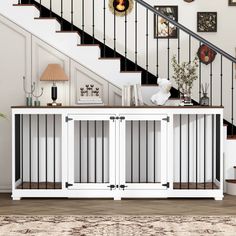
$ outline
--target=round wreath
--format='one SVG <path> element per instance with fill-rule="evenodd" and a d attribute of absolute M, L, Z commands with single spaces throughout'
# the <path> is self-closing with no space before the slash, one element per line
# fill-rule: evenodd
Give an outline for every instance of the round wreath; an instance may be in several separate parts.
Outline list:
<path fill-rule="evenodd" d="M 198 55 L 200 61 L 206 65 L 207 65 L 213 62 L 217 53 L 206 45 L 204 44 L 199 47 L 197 55 Z"/>
<path fill-rule="evenodd" d="M 120 17 L 127 15 L 132 11 L 134 3 L 133 0 L 109 0 L 109 7 L 110 11 L 114 14 L 114 12 L 116 16 L 122 16 Z"/>

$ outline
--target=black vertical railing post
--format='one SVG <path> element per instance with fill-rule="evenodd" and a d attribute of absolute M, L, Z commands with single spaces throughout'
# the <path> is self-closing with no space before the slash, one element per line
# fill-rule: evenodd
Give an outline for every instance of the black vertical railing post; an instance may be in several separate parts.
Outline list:
<path fill-rule="evenodd" d="M 85 35 L 85 20 L 84 13 L 85 11 L 84 0 L 82 0 L 82 44 L 84 44 L 85 40 L 84 41 Z"/>
<path fill-rule="evenodd" d="M 213 103 L 213 84 L 212 77 L 213 73 L 212 75 L 213 72 L 212 69 L 213 71 L 212 64 L 211 62 L 210 65 L 210 104 L 212 107 Z"/>
<path fill-rule="evenodd" d="M 178 54 L 177 58 L 177 62 L 180 63 L 180 30 L 178 30 L 178 40 L 177 45 L 178 43 L 177 48 L 177 56 Z"/>
<path fill-rule="evenodd" d="M 188 113 L 188 124 L 187 129 L 188 145 L 188 150 L 187 148 L 188 152 L 188 159 L 187 163 L 188 161 L 187 167 L 188 169 L 187 171 L 188 175 L 187 173 L 188 178 L 187 176 L 188 180 L 188 190 L 190 187 L 190 116 Z"/>
<path fill-rule="evenodd" d="M 94 121 L 94 150 L 95 148 L 94 155 L 94 160 L 95 158 L 94 162 L 95 164 L 93 165 L 95 165 L 94 169 L 95 183 L 97 183 L 97 123 L 98 122 Z"/>
<path fill-rule="evenodd" d="M 158 80 L 159 77 L 159 43 L 158 32 L 156 32 L 157 36 L 156 34 L 156 76 Z M 155 15 L 154 17 L 155 21 L 158 17 L 157 14 L 155 19 Z"/>
<path fill-rule="evenodd" d="M 32 172 L 31 171 L 32 155 L 32 151 L 31 150 L 32 148 L 31 143 L 32 139 L 31 135 L 32 137 L 31 130 L 31 123 L 32 123 L 31 119 L 31 115 L 29 115 L 29 183 L 30 181 L 29 186 L 30 190 L 31 189 L 32 175 L 31 177 Z"/>
<path fill-rule="evenodd" d="M 89 183 L 89 121 L 87 121 L 87 183 Z"/>
<path fill-rule="evenodd" d="M 93 45 L 95 42 L 95 5 L 94 0 L 92 0 L 92 31 Z"/>
<path fill-rule="evenodd" d="M 153 177 L 154 181 L 155 184 L 156 180 L 156 123 L 154 119 L 153 126 L 154 135 L 153 140 L 154 138 L 153 144 L 154 142 L 153 146 L 154 144 L 153 157 L 153 167 L 154 175 L 153 173 L 154 179 Z"/>
<path fill-rule="evenodd" d="M 80 139 L 79 144 L 79 149 L 80 147 L 79 152 L 79 161 L 80 169 L 79 173 L 80 179 L 80 183 L 82 183 L 82 123 L 80 119 L 79 124 L 80 128 L 79 135 L 79 141 Z"/>
<path fill-rule="evenodd" d="M 40 154 L 39 139 L 39 115 L 37 115 L 37 168 L 38 180 L 37 178 L 38 182 L 38 188 L 39 190 L 40 175 Z"/>
<path fill-rule="evenodd" d="M 39 1 L 40 6 L 39 6 L 40 18 L 42 15 L 42 0 Z"/>
<path fill-rule="evenodd" d="M 48 165 L 48 154 L 47 150 L 48 146 L 47 141 L 48 137 L 47 124 L 47 113 L 45 116 L 45 173 L 46 187 L 47 190 L 48 186 L 48 171 L 47 173 Z"/>
<path fill-rule="evenodd" d="M 55 113 L 53 116 L 53 178 L 54 190 L 56 187 L 56 145 L 55 140 L 56 142 L 55 138 L 56 140 L 56 130 L 55 125 L 56 127 L 55 121 L 56 123 L 55 118 Z"/>
<path fill-rule="evenodd" d="M 137 1 L 135 1 L 135 71 L 137 71 L 138 67 L 138 8 Z"/>
<path fill-rule="evenodd" d="M 127 12 L 125 9 L 125 71 L 127 71 Z"/>
<path fill-rule="evenodd" d="M 222 107 L 223 103 L 223 57 L 221 54 L 221 57 L 220 66 L 221 64 L 220 69 L 220 104 Z"/>
<path fill-rule="evenodd" d="M 74 4 L 73 0 L 71 0 L 71 31 L 73 31 L 74 27 Z"/>
<path fill-rule="evenodd" d="M 114 23 L 113 21 L 114 25 L 114 29 L 113 27 L 114 31 L 113 33 L 114 39 L 113 37 L 114 45 L 114 57 L 116 57 L 116 10 L 114 6 L 114 13 L 113 11 L 114 17 Z"/>
<path fill-rule="evenodd" d="M 104 45 L 103 50 L 103 57 L 105 57 L 106 53 L 106 45 L 105 47 L 106 43 L 106 0 L 104 0 L 103 5 L 103 45 L 104 43 L 103 47 Z"/>
<path fill-rule="evenodd" d="M 149 61 L 149 34 L 148 36 L 149 31 L 149 27 L 148 14 L 148 9 L 146 9 L 146 78 L 145 83 L 148 84 L 148 77 Z"/>
<path fill-rule="evenodd" d="M 102 121 L 102 183 L 104 183 L 104 121 Z"/>
<path fill-rule="evenodd" d="M 199 57 L 199 101 L 200 103 L 201 95 L 201 73 L 202 75 L 201 68 L 201 61 Z M 201 42 L 199 42 L 199 47 L 201 47 Z"/>
<path fill-rule="evenodd" d="M 21 118 L 21 154 L 22 166 L 21 177 L 22 185 L 21 187 L 23 190 L 24 186 L 24 116 L 22 113 Z"/>
<path fill-rule="evenodd" d="M 192 51 L 191 44 L 191 35 L 189 35 L 189 63 L 191 63 L 191 49 Z"/>
<path fill-rule="evenodd" d="M 141 123 L 139 120 L 138 127 L 138 142 L 139 150 L 138 154 L 139 153 L 138 157 L 138 161 L 139 165 L 138 163 L 139 169 L 139 184 L 141 181 Z"/>
<path fill-rule="evenodd" d="M 231 95 L 231 101 L 232 99 L 231 104 L 231 134 L 233 137 L 234 133 L 234 64 L 232 61 L 232 80 Z"/>
<path fill-rule="evenodd" d="M 180 139 L 179 143 L 180 145 L 179 149 L 180 163 L 179 162 L 180 168 L 179 176 L 180 186 L 180 190 L 182 187 L 182 116 L 180 113 L 180 120 L 179 124 L 180 122 L 179 128 L 180 126 L 180 130 L 179 141 Z"/>
<path fill-rule="evenodd" d="M 133 121 L 131 121 L 131 183 L 133 183 Z"/>
<path fill-rule="evenodd" d="M 60 18 L 61 22 L 61 31 L 63 31 L 63 0 L 61 0 L 61 13 L 60 11 L 61 14 L 60 16 L 61 20 Z"/>
<path fill-rule="evenodd" d="M 52 0 L 50 0 L 50 17 L 52 17 Z"/>
<path fill-rule="evenodd" d="M 148 183 L 148 153 L 149 155 L 148 148 L 148 121 L 146 121 L 146 183 Z"/>
<path fill-rule="evenodd" d="M 214 130 L 215 124 L 214 120 L 214 116 L 212 113 L 212 171 L 211 169 L 212 173 L 212 189 L 214 189 L 214 157 L 215 155 L 214 156 L 215 144 L 214 146 L 215 142 L 215 135 Z"/>
<path fill-rule="evenodd" d="M 196 190 L 198 187 L 198 116 L 196 113 Z"/>
<path fill-rule="evenodd" d="M 169 23 L 168 21 L 168 25 L 167 38 L 167 79 L 170 80 L 170 40 L 169 33 L 170 35 L 169 28 Z"/>
<path fill-rule="evenodd" d="M 204 189 L 206 189 L 206 116 L 204 113 Z"/>

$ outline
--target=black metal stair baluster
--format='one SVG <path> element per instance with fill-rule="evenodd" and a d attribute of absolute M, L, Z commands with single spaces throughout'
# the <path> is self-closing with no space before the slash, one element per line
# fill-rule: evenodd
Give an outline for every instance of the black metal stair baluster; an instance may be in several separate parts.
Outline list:
<path fill-rule="evenodd" d="M 210 104 L 212 107 L 213 103 L 213 88 L 212 73 L 213 73 L 212 70 L 213 70 L 212 67 L 212 63 L 210 63 Z"/>
<path fill-rule="evenodd" d="M 232 83 L 231 92 L 232 90 L 231 95 L 231 101 L 232 99 L 231 104 L 231 134 L 233 137 L 234 133 L 234 64 L 232 61 Z"/>
<path fill-rule="evenodd" d="M 61 31 L 63 31 L 63 0 L 61 0 L 61 12 L 59 13 L 61 13 L 60 17 L 61 23 Z"/>
<path fill-rule="evenodd" d="M 139 134 L 138 138 L 139 152 L 138 161 L 139 159 L 139 183 L 141 183 L 141 123 L 139 120 L 138 129 L 138 134 Z"/>
<path fill-rule="evenodd" d="M 85 26 L 85 19 L 84 15 L 85 9 L 84 0 L 82 0 L 82 44 L 86 43 L 85 42 L 85 30 L 84 32 Z"/>
<path fill-rule="evenodd" d="M 89 183 L 89 121 L 87 121 L 87 183 Z"/>
<path fill-rule="evenodd" d="M 95 11 L 94 13 L 95 9 L 95 5 L 94 0 L 92 0 L 92 31 L 93 45 L 95 42 Z"/>
<path fill-rule="evenodd" d="M 149 31 L 149 27 L 148 23 L 149 25 L 148 18 L 148 9 L 146 9 L 146 76 L 145 83 L 148 84 L 148 77 L 149 61 L 149 37 L 148 33 Z"/>
<path fill-rule="evenodd" d="M 215 135 L 214 132 L 214 126 L 215 126 L 214 122 L 215 124 L 214 119 L 214 114 L 212 114 L 212 169 L 211 167 L 212 171 L 211 169 L 212 173 L 212 189 L 214 189 L 214 149 L 215 151 L 214 147 L 215 148 L 214 144 L 215 142 L 214 143 L 215 138 L 214 140 Z"/>
<path fill-rule="evenodd" d="M 52 17 L 52 0 L 50 0 L 50 17 Z"/>
<path fill-rule="evenodd" d="M 74 19 L 74 4 L 73 0 L 71 0 L 71 31 L 73 31 L 74 27 L 74 21 L 73 23 Z"/>
<path fill-rule="evenodd" d="M 201 78 L 202 74 L 201 69 L 201 61 L 199 57 L 199 103 L 202 95 L 200 94 L 202 94 L 201 89 Z M 199 47 L 201 47 L 201 42 L 199 42 Z"/>
<path fill-rule="evenodd" d="M 157 34 L 156 39 L 156 76 L 158 80 L 159 77 L 159 39 Z M 155 17 L 158 18 L 157 14 L 156 16 L 155 14 L 154 19 Z M 156 19 L 155 20 L 156 22 Z M 157 33 L 158 35 L 158 32 Z"/>
<path fill-rule="evenodd" d="M 97 123 L 98 122 L 94 121 L 94 149 L 95 149 L 94 153 L 94 157 L 95 161 L 94 160 L 95 164 L 93 165 L 95 165 L 94 170 L 95 179 L 95 183 L 97 183 Z"/>
<path fill-rule="evenodd" d="M 104 121 L 102 121 L 102 183 L 106 182 L 104 180 Z"/>
<path fill-rule="evenodd" d="M 79 161 L 80 169 L 79 173 L 80 177 L 80 183 L 82 183 L 82 123 L 80 119 L 79 124 L 80 129 L 79 132 L 79 141 L 80 139 L 79 144 L 79 149 L 80 147 L 79 152 Z"/>
<path fill-rule="evenodd" d="M 146 121 L 146 183 L 148 183 L 148 156 L 149 155 L 148 148 L 148 121 Z"/>
<path fill-rule="evenodd" d="M 133 183 L 133 121 L 131 121 L 131 183 Z"/>
<path fill-rule="evenodd" d="M 137 71 L 138 67 L 138 5 L 136 0 L 135 2 L 135 71 Z"/>
<path fill-rule="evenodd" d="M 189 63 L 191 63 L 191 49 L 192 51 L 191 44 L 191 35 L 189 35 Z"/>
<path fill-rule="evenodd" d="M 204 189 L 206 189 L 206 116 L 204 113 Z"/>
<path fill-rule="evenodd" d="M 178 34 L 177 48 L 177 61 L 179 65 L 180 63 L 180 30 L 178 30 L 177 36 Z M 179 98 L 181 98 L 181 95 L 179 85 L 178 88 Z"/>
<path fill-rule="evenodd" d="M 127 71 L 127 11 L 125 11 L 125 71 Z"/>
<path fill-rule="evenodd" d="M 106 45 L 105 47 L 106 43 L 106 0 L 104 0 L 103 5 L 103 45 L 104 43 L 103 48 L 103 57 L 107 56 L 106 55 Z"/>
<path fill-rule="evenodd" d="M 40 0 L 39 2 L 39 6 L 40 18 L 42 15 L 42 0 Z"/>
<path fill-rule="evenodd" d="M 221 54 L 221 58 L 220 65 L 221 65 L 220 72 L 220 105 L 223 106 L 223 57 Z"/>
<path fill-rule="evenodd" d="M 22 113 L 21 118 L 21 151 L 22 167 L 21 178 L 22 184 L 21 188 L 24 189 L 24 116 Z"/>
<path fill-rule="evenodd" d="M 47 142 L 48 138 L 48 134 L 47 127 L 48 126 L 47 123 L 47 113 L 45 116 L 45 175 L 46 187 L 47 190 L 48 186 L 48 174 L 47 170 L 48 168 L 48 151 L 47 153 L 48 146 Z"/>
<path fill-rule="evenodd" d="M 168 34 L 167 41 L 167 79 L 170 80 L 170 40 L 169 33 L 170 35 L 169 28 L 169 21 L 168 23 L 168 29 L 167 36 Z"/>
<path fill-rule="evenodd" d="M 153 173 L 154 184 L 156 181 L 156 123 L 154 119 L 153 124 L 153 128 L 154 134 L 152 135 L 154 135 L 153 139 L 154 139 L 153 143 L 154 147 L 153 154 L 153 166 L 154 170 L 153 168 L 154 174 Z"/>
<path fill-rule="evenodd" d="M 114 6 L 114 13 L 113 11 L 114 17 L 114 29 L 113 27 L 114 31 L 114 35 L 112 36 L 114 36 L 113 41 L 114 39 L 114 55 L 112 56 L 116 57 L 116 11 Z"/>

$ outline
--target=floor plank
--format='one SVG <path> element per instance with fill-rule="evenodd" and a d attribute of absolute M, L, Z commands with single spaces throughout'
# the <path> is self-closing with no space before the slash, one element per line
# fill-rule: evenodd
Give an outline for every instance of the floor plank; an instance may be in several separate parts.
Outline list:
<path fill-rule="evenodd" d="M 236 215 L 236 197 L 234 196 L 226 195 L 223 201 L 216 201 L 212 199 L 127 199 L 120 201 L 116 201 L 109 199 L 23 199 L 20 201 L 12 201 L 10 195 L 11 194 L 0 194 L 0 215 Z"/>

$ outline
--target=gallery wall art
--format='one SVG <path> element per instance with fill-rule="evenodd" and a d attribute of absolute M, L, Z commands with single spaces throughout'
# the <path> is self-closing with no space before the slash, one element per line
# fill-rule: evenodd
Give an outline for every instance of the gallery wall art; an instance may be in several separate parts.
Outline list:
<path fill-rule="evenodd" d="M 197 12 L 197 32 L 217 32 L 217 12 Z"/>

